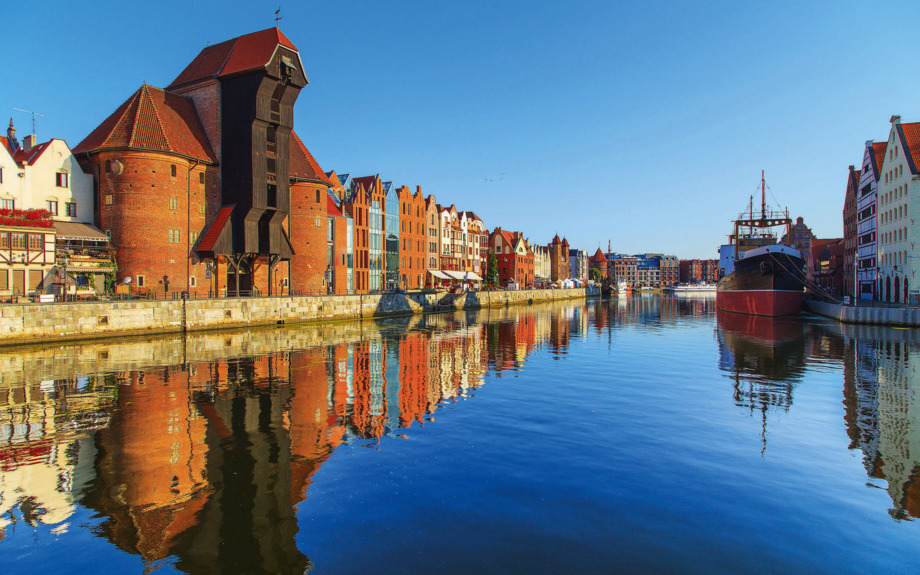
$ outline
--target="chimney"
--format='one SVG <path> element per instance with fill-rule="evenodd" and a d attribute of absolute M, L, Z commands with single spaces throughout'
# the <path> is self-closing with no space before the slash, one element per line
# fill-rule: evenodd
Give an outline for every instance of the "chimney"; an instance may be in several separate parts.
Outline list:
<path fill-rule="evenodd" d="M 421 195 L 422 191 L 422 187 L 421 185 L 417 185 L 417 193 Z"/>
<path fill-rule="evenodd" d="M 901 122 L 901 116 L 899 115 L 893 115 L 890 120 L 891 124 L 899 125 Z"/>
<path fill-rule="evenodd" d="M 29 134 L 24 138 L 23 143 L 23 147 L 24 151 L 30 151 L 37 143 L 37 136 L 34 134 Z"/>
<path fill-rule="evenodd" d="M 849 165 L 849 170 L 850 172 L 854 172 L 855 170 L 855 166 L 853 165 Z"/>

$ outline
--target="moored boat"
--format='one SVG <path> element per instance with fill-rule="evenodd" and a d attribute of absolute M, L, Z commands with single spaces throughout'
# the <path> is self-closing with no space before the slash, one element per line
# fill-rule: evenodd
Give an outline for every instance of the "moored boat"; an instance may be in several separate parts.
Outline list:
<path fill-rule="evenodd" d="M 768 211 L 765 202 L 765 182 L 762 174 L 762 196 L 761 211 L 758 216 L 753 210 L 753 197 L 748 213 L 743 213 L 735 220 L 733 233 L 729 238 L 729 243 L 720 247 L 719 279 L 717 285 L 716 305 L 718 309 L 730 312 L 768 316 L 778 316 L 796 314 L 801 310 L 805 279 L 803 258 L 798 250 L 780 243 L 774 229 L 785 228 L 786 238 L 791 237 L 791 220 L 786 212 Z"/>
<path fill-rule="evenodd" d="M 717 284 L 711 283 L 698 283 L 696 284 L 677 284 L 667 289 L 674 293 L 715 293 L 717 289 Z"/>

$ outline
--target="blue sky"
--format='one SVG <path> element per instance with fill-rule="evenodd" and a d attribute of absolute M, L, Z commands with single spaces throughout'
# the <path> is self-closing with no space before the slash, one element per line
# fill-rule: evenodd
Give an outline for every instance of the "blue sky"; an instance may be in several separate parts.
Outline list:
<path fill-rule="evenodd" d="M 842 210 L 848 165 L 861 163 L 864 141 L 887 139 L 890 115 L 901 114 L 905 122 L 920 121 L 919 2 L 508 2 L 500 0 L 451 3 L 350 1 L 282 3 L 280 28 L 299 49 L 311 84 L 302 91 L 295 108 L 295 128 L 325 170 L 380 177 L 437 195 L 438 201 L 476 212 L 491 227 L 521 230 L 534 242 L 547 243 L 557 232 L 574 246 L 592 251 L 610 241 L 615 252 L 665 252 L 683 258 L 714 258 L 736 215 L 759 190 L 761 169 L 766 171 L 769 200 L 804 218 L 819 238 L 842 236 Z M 73 147 L 144 82 L 165 88 L 204 46 L 272 26 L 277 2 L 37 2 L 3 6 L 0 112 L 13 118 L 21 136 L 29 131 L 31 118 L 13 107 L 39 111 L 38 138 L 62 137 Z"/>

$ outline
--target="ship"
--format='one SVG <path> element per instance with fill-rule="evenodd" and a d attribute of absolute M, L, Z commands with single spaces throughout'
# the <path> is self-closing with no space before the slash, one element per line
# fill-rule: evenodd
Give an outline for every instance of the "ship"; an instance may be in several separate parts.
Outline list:
<path fill-rule="evenodd" d="M 780 316 L 796 314 L 801 310 L 805 281 L 805 263 L 801 252 L 779 241 L 775 230 L 785 228 L 785 238 L 791 238 L 792 222 L 787 211 L 767 210 L 765 198 L 765 179 L 762 171 L 761 186 L 761 210 L 759 214 L 754 213 L 752 196 L 748 210 L 735 219 L 733 233 L 729 237 L 729 243 L 720 247 L 719 278 L 717 285 L 716 305 L 719 310 L 736 313 L 765 316 Z"/>
<path fill-rule="evenodd" d="M 717 285 L 713 283 L 682 283 L 670 287 L 665 290 L 677 294 L 713 293 L 715 293 L 717 289 Z"/>

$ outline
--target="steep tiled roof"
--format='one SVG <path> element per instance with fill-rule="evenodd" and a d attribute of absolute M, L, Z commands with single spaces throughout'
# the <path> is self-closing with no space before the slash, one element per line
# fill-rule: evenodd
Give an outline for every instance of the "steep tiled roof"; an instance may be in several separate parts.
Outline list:
<path fill-rule="evenodd" d="M 193 102 L 189 98 L 144 85 L 72 150 L 76 154 L 107 148 L 129 148 L 170 152 L 215 163 L 217 161 L 200 121 Z"/>
<path fill-rule="evenodd" d="M 289 174 L 292 179 L 303 179 L 321 182 L 330 185 L 335 185 L 326 175 L 296 133 L 292 131 L 292 135 L 290 149 L 290 172 Z"/>
<path fill-rule="evenodd" d="M 914 123 L 900 124 L 901 131 L 903 135 L 905 148 L 908 153 L 907 159 L 912 174 L 918 174 L 920 169 L 920 123 L 916 122 Z"/>
<path fill-rule="evenodd" d="M 560 243 L 560 239 L 557 233 L 552 240 L 551 245 Z"/>
<path fill-rule="evenodd" d="M 271 60 L 279 44 L 295 52 L 299 51 L 293 44 L 277 27 L 241 36 L 204 49 L 167 88 L 173 88 L 208 78 L 214 78 L 264 68 Z"/>
<path fill-rule="evenodd" d="M 569 245 L 566 238 L 564 236 L 562 240 L 562 245 L 568 247 Z"/>
<path fill-rule="evenodd" d="M 880 177 L 881 168 L 884 158 L 885 151 L 887 144 L 886 142 L 875 142 L 872 144 L 875 166 L 874 164 L 874 169 L 876 180 Z"/>
<path fill-rule="evenodd" d="M 49 141 L 35 146 L 27 151 L 21 147 L 13 154 L 13 158 L 16 163 L 22 165 L 30 165 L 34 164 L 49 146 L 51 142 Z"/>
<path fill-rule="evenodd" d="M 213 251 L 216 242 L 234 209 L 234 205 L 230 205 L 221 207 L 210 224 L 198 243 L 196 250 L 199 252 L 209 252 Z"/>
<path fill-rule="evenodd" d="M 593 256 L 592 255 L 592 260 L 595 262 L 604 262 L 608 261 L 606 257 L 599 247 Z"/>

